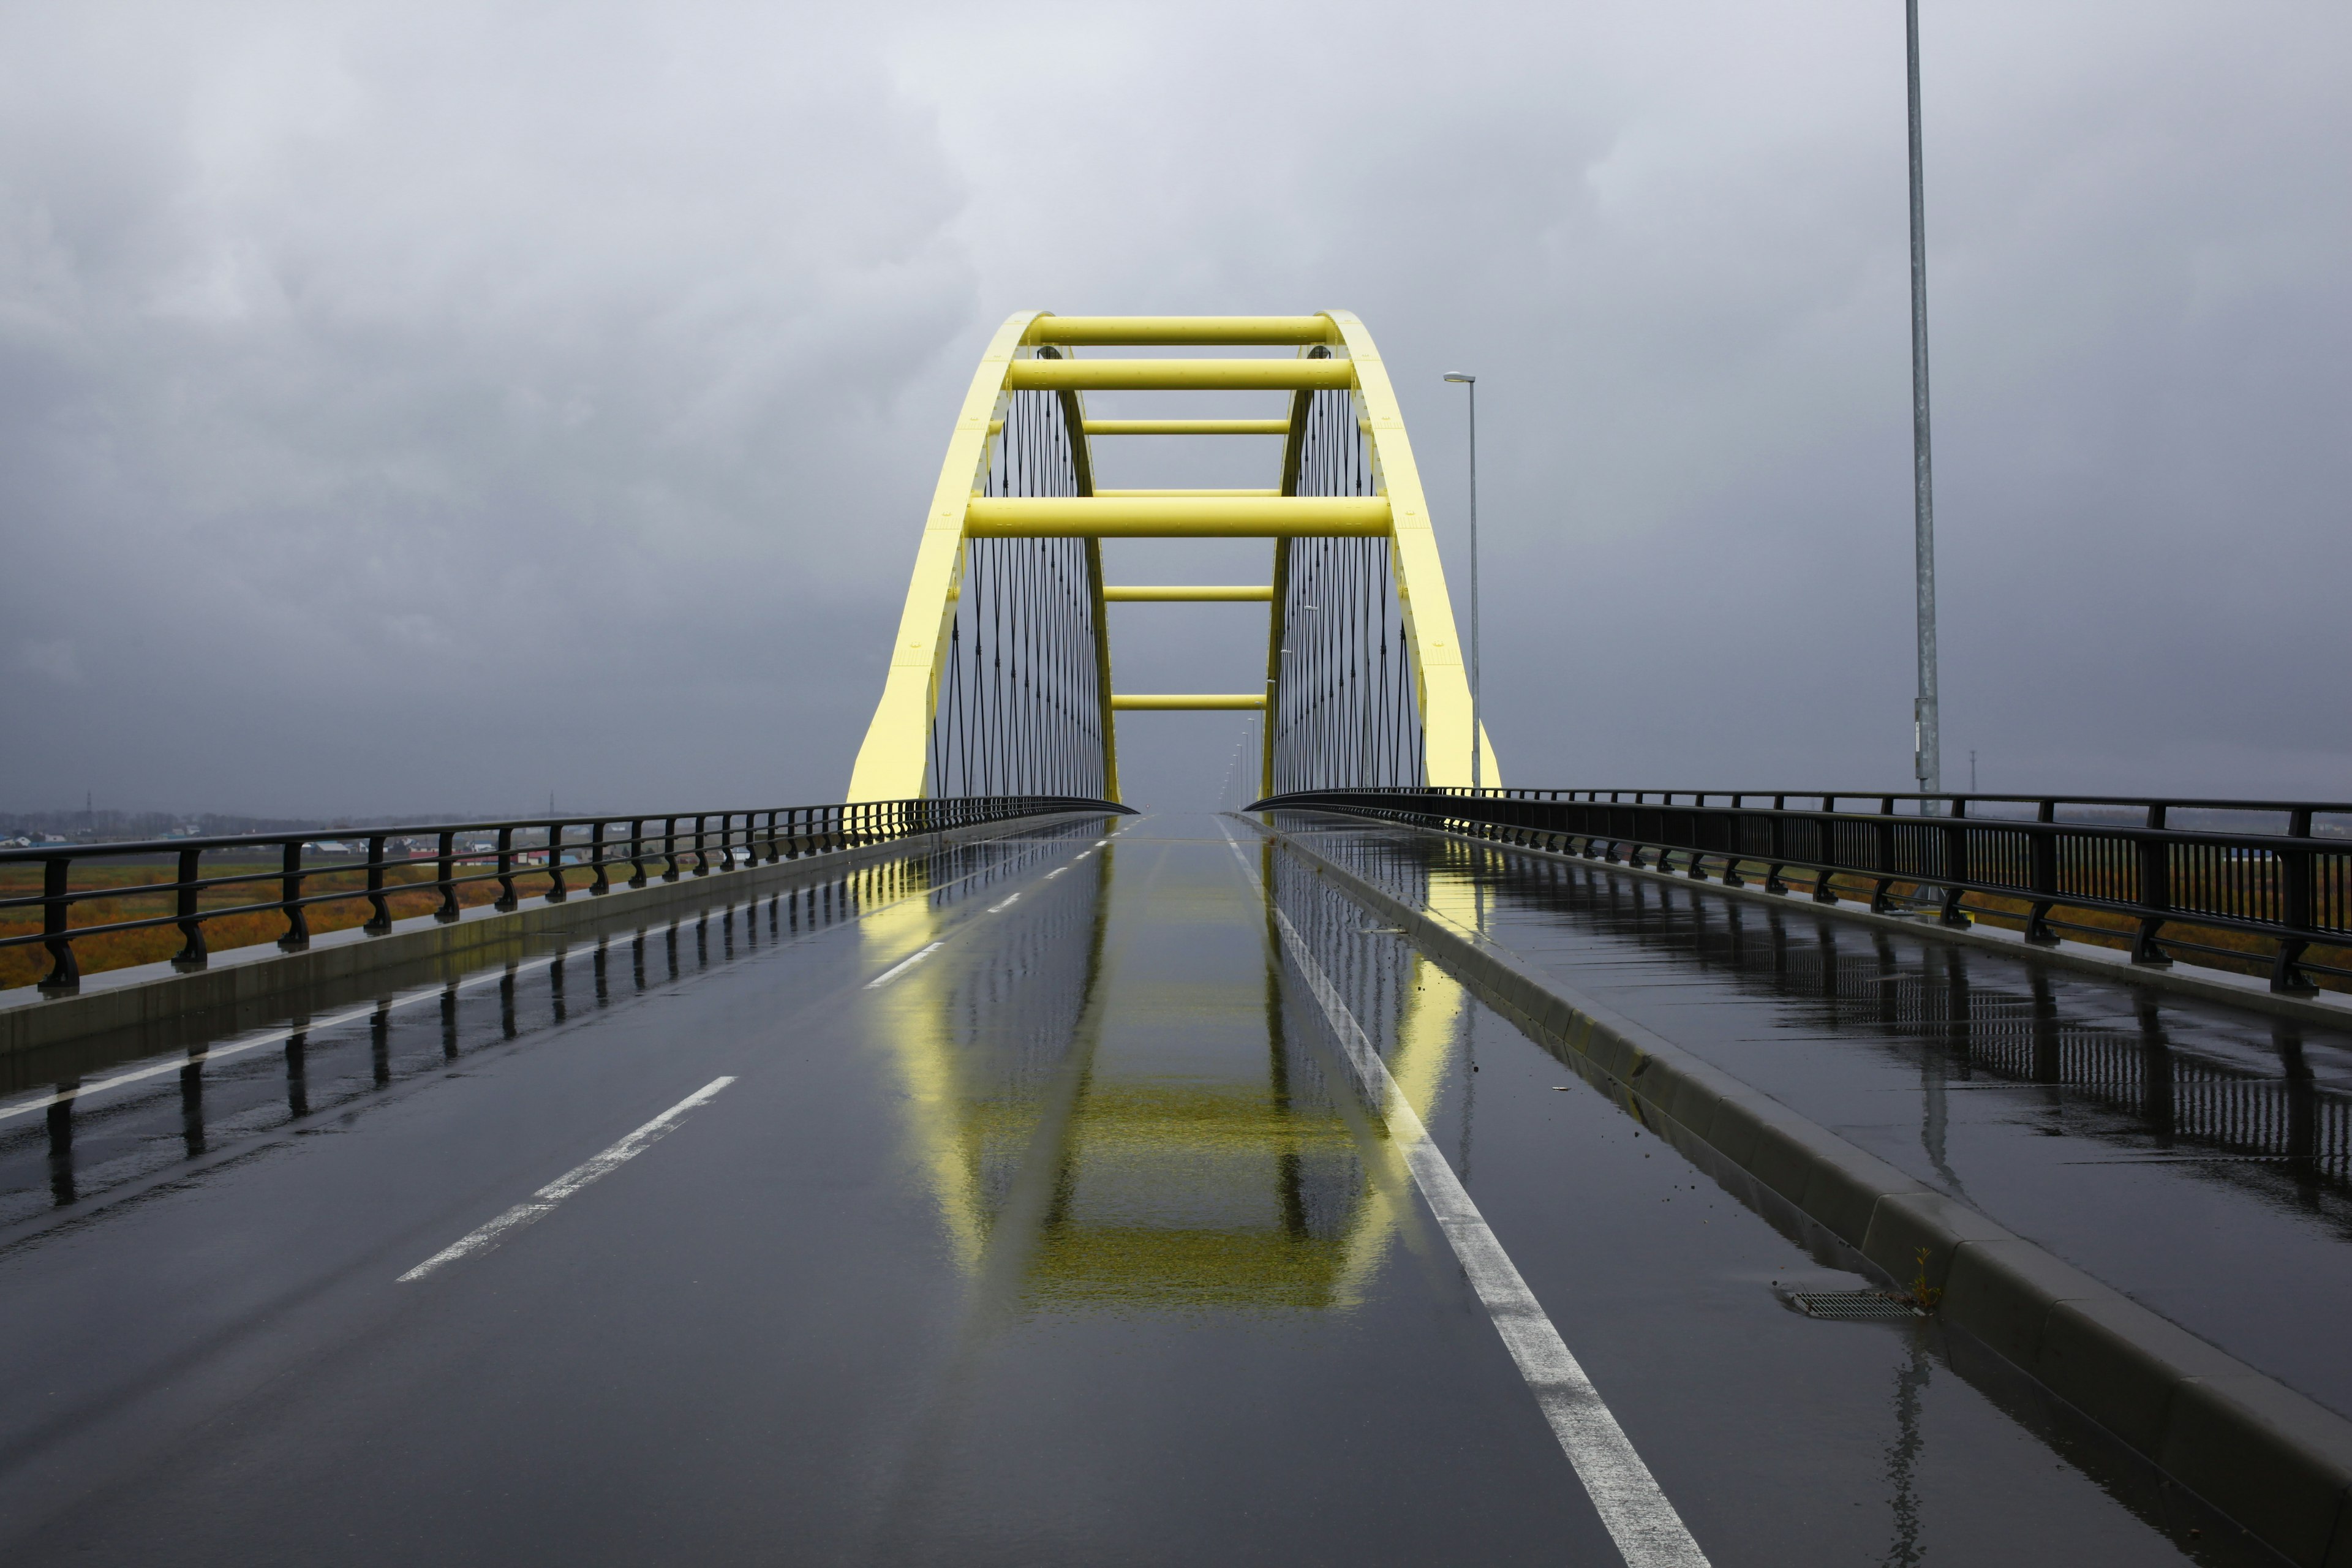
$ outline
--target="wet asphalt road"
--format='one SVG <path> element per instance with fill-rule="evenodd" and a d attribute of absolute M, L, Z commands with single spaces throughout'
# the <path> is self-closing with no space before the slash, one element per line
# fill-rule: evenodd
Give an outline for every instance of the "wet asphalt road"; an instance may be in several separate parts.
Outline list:
<path fill-rule="evenodd" d="M 1483 921 L 1488 934 L 1525 960 L 1817 1121 L 1930 1186 L 1969 1204 L 2237 1356 L 2343 1414 L 2352 1416 L 2352 1350 L 2340 1312 L 2352 1287 L 2352 1035 L 2328 1028 L 1826 917 L 1798 898 L 1767 904 L 1730 898 L 1706 884 L 1635 878 L 1602 866 L 1294 814 L 1318 847 L 1419 900 L 1435 900 Z"/>
<path fill-rule="evenodd" d="M 0 1560 L 12 1563 L 1614 1563 L 1621 1559 L 1457 1262 L 1354 1088 L 1321 1012 L 1213 818 L 1139 818 L 979 847 L 556 952 L 336 1025 L 0 1121 Z M 1251 847 L 1254 861 L 1699 1544 L 1716 1564 L 2246 1562 L 2154 1485 L 1932 1324 L 1825 1324 L 1789 1310 L 1774 1286 L 1852 1286 L 1635 1127 L 1514 1029 L 1282 855 Z M 522 1205 L 488 1245 L 403 1279 Z"/>

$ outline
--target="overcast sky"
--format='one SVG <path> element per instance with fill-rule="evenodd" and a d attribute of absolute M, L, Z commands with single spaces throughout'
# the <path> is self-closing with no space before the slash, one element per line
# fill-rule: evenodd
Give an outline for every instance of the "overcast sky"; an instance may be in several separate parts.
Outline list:
<path fill-rule="evenodd" d="M 1462 403 L 1443 371 L 1479 373 L 1487 707 L 1507 779 L 1551 785 L 1903 788 L 1910 763 L 1912 542 L 1901 0 L 1644 0 L 1579 5 L 842 5 L 169 4 L 0 5 L 0 805 L 380 814 L 757 805 L 838 798 L 870 709 L 947 431 L 981 345 L 1008 312 L 1360 312 L 1395 374 L 1461 595 Z M 1926 0 L 1924 64 L 1947 784 L 1990 790 L 2351 796 L 2352 11 L 2337 0 Z M 1262 609 L 1131 605 L 1116 612 L 1119 684 L 1138 689 L 1248 688 L 1262 665 Z M 1130 799 L 1175 806 L 1213 800 L 1241 727 L 1235 715 L 1139 715 L 1121 721 Z M 1249 579 L 1266 552 L 1128 545 L 1112 565 L 1127 580 Z M 1225 449 L 1234 484 L 1272 483 L 1270 443 Z M 1151 483 L 1160 454 L 1108 454 L 1104 482 Z"/>

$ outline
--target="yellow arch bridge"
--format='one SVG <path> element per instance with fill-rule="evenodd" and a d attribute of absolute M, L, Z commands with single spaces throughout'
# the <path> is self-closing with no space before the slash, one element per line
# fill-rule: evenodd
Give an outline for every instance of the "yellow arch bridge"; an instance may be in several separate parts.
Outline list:
<path fill-rule="evenodd" d="M 1069 317 L 1024 310 L 1006 321 L 982 358 L 951 436 L 919 545 L 883 693 L 854 766 L 850 801 L 898 801 L 927 796 L 1034 795 L 1120 799 L 1116 718 L 1122 710 L 1261 710 L 1263 793 L 1373 785 L 1461 786 L 1471 783 L 1472 709 L 1461 650 L 1424 496 L 1393 391 L 1371 336 L 1352 313 L 1335 310 L 1302 317 Z M 1241 692 L 1132 692 L 1114 684 L 1108 604 L 1235 602 L 1269 605 L 1265 684 Z M 1104 540 L 1265 538 L 1273 545 L 1266 584 L 1210 586 L 1108 583 Z M 1095 441 L 1139 435 L 1201 438 L 1232 451 L 1234 488 L 1139 490 L 1097 488 Z M 1087 412 L 1089 392 L 1267 394 L 1268 417 L 1099 418 Z M 1482 778 L 1492 786 L 1500 774 L 1483 734 Z"/>

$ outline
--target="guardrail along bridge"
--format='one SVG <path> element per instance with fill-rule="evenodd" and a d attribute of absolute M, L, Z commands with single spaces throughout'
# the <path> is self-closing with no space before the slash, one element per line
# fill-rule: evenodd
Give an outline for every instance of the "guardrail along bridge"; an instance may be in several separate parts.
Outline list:
<path fill-rule="evenodd" d="M 1243 318 L 1013 317 L 990 344 L 953 426 L 875 713 L 840 803 L 648 802 L 623 813 L 0 850 L 0 1552 L 9 1563 L 1926 1563 L 2352 1562 L 2352 1363 L 2337 1310 L 2352 1294 L 2352 805 L 1512 785 L 1474 715 L 1428 506 L 1381 358 L 1353 315 Z M 1192 708 L 1256 714 L 1260 800 L 1226 816 L 1140 815 L 1122 802 L 1119 728 Z M 1265 605 L 1265 679 L 1240 690 L 1141 691 L 1119 681 L 1110 605 Z M 1111 579 L 1121 540 L 1266 540 L 1264 580 L 1212 585 Z M 1123 441 L 1198 441 L 1233 489 L 1112 489 Z"/>

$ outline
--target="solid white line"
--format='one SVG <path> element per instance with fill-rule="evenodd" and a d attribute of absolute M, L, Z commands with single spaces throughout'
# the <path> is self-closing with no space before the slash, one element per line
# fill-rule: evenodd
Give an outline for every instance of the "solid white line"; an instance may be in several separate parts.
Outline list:
<path fill-rule="evenodd" d="M 1286 951 L 1302 972 L 1354 1070 L 1367 1088 L 1431 1210 L 1629 1568 L 1706 1568 L 1707 1559 L 1467 1194 L 1391 1078 L 1384 1062 L 1286 916 L 1268 900 Z M 1240 846 L 1222 823 L 1218 824 L 1246 879 L 1265 892 Z"/>
<path fill-rule="evenodd" d="M 297 1034 L 322 1031 L 371 1016 L 380 1009 L 390 1010 L 444 994 L 451 987 L 438 984 L 394 996 L 388 1000 L 274 1030 L 234 1044 L 215 1047 L 187 1056 L 172 1058 L 153 1065 L 0 1109 L 1 1121 L 127 1084 L 236 1056 L 286 1040 Z M 488 973 L 458 984 L 454 989 L 463 991 L 512 976 L 518 977 L 553 963 L 553 956 Z"/>
<path fill-rule="evenodd" d="M 736 1079 L 731 1076 L 721 1076 L 587 1161 L 537 1191 L 531 1198 L 515 1205 L 397 1278 L 396 1282 L 412 1282 L 451 1262 L 490 1248 L 508 1231 L 539 1219 L 566 1198 L 635 1157 L 672 1129 L 686 1113 L 714 1098 Z"/>
<path fill-rule="evenodd" d="M 866 989 L 878 988 L 891 981 L 942 946 L 944 941 L 934 941 L 867 983 Z"/>

